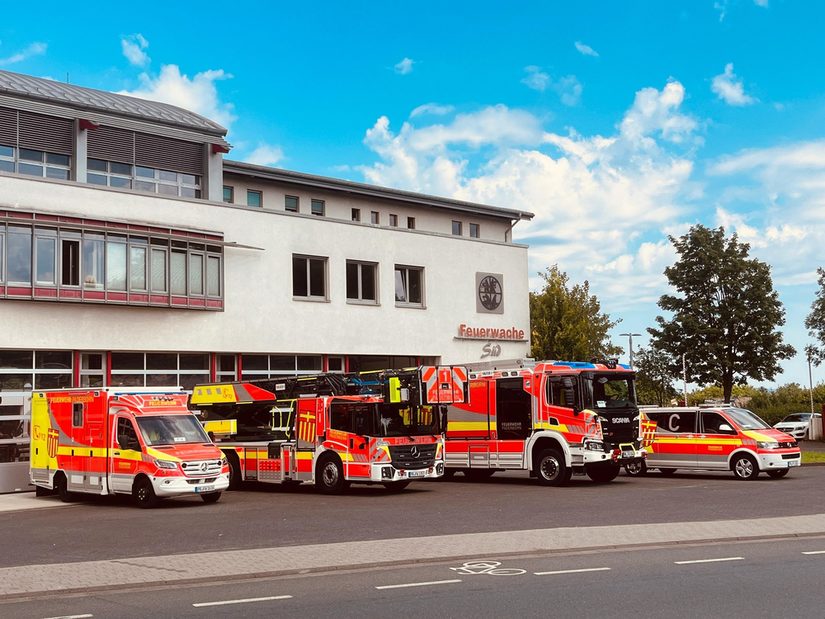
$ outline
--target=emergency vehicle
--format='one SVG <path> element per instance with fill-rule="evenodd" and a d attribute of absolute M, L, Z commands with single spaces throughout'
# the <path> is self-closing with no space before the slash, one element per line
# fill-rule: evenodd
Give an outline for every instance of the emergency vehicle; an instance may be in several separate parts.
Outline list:
<path fill-rule="evenodd" d="M 440 477 L 444 471 L 444 445 L 443 430 L 447 404 L 466 402 L 467 377 L 466 368 L 455 366 L 424 366 L 411 370 L 391 370 L 360 374 L 323 373 L 307 376 L 197 385 L 191 397 L 189 406 L 199 411 L 203 425 L 226 456 L 231 470 L 231 487 L 236 488 L 245 480 L 281 484 L 313 483 L 319 491 L 329 494 L 340 493 L 352 483 L 379 483 L 391 490 L 402 490 L 413 480 Z"/>
<path fill-rule="evenodd" d="M 178 390 L 161 390 L 118 388 L 70 389 L 32 392 L 30 479 L 40 495 L 54 490 L 63 502 L 71 501 L 79 493 L 103 495 L 129 494 L 140 507 L 154 507 L 160 498 L 190 495 L 200 496 L 205 503 L 215 503 L 229 484 L 229 470 L 226 460 L 206 434 L 196 417 L 187 407 L 188 395 Z"/>
<path fill-rule="evenodd" d="M 632 475 L 644 474 L 648 468 L 658 468 L 663 475 L 672 475 L 677 469 L 696 470 L 718 470 L 731 471 L 737 479 L 753 480 L 763 471 L 773 478 L 783 478 L 791 469 L 801 465 L 801 451 L 797 442 L 793 437 L 771 427 L 751 411 L 733 406 L 670 408 L 646 407 L 642 410 L 653 432 L 645 434 L 645 448 L 648 453 L 647 461 L 627 466 L 626 471 Z"/>
<path fill-rule="evenodd" d="M 470 479 L 485 479 L 498 470 L 526 470 L 543 485 L 561 485 L 569 481 L 573 473 L 586 474 L 596 482 L 613 481 L 623 464 L 643 461 L 645 453 L 640 444 L 640 414 L 635 402 L 634 371 L 613 361 L 598 363 L 555 361 L 532 362 L 516 360 L 495 363 L 490 369 L 470 364 L 469 402 L 455 404 L 449 407 L 446 441 L 446 476 L 462 471 Z"/>

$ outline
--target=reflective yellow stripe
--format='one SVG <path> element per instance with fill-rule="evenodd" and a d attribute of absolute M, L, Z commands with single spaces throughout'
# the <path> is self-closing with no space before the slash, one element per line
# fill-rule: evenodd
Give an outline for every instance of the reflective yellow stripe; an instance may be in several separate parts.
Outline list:
<path fill-rule="evenodd" d="M 488 422 L 486 421 L 479 422 L 457 421 L 448 421 L 448 431 L 473 430 L 486 430 L 488 427 Z"/>

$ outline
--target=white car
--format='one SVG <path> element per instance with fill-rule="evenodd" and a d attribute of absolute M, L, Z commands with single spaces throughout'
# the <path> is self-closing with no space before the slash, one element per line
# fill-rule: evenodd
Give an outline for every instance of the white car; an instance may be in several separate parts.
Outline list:
<path fill-rule="evenodd" d="M 807 438 L 811 423 L 812 418 L 821 419 L 821 413 L 795 413 L 787 416 L 778 423 L 774 425 L 774 428 L 790 435 L 798 439 L 802 439 Z"/>

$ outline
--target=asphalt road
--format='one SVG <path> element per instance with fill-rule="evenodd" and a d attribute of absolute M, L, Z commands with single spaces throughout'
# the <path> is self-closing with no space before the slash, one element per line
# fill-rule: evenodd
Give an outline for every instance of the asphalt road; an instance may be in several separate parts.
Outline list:
<path fill-rule="evenodd" d="M 4 532 L 0 567 L 209 551 L 449 534 L 563 527 L 752 518 L 821 513 L 825 504 L 825 466 L 802 467 L 779 481 L 763 476 L 752 482 L 737 481 L 730 473 L 684 473 L 665 478 L 654 473 L 640 479 L 621 476 L 611 484 L 597 485 L 585 478 L 575 477 L 569 487 L 542 488 L 522 473 L 497 474 L 487 482 L 471 483 L 458 476 L 455 481 L 416 482 L 400 494 L 389 494 L 381 487 L 355 486 L 345 496 L 322 496 L 307 486 L 284 492 L 277 486 L 260 486 L 246 491 L 225 493 L 219 504 L 206 505 L 196 498 L 169 500 L 153 511 L 134 508 L 127 498 L 98 497 L 63 509 L 0 513 L 0 531 Z"/>
<path fill-rule="evenodd" d="M 486 559 L 482 561 L 443 563 L 299 576 L 175 586 L 45 598 L 0 604 L 0 614 L 7 619 L 63 616 L 107 618 L 154 617 L 266 617 L 294 615 L 304 617 L 382 617 L 389 616 L 490 617 L 604 616 L 637 618 L 643 616 L 694 617 L 779 617 L 783 616 L 822 617 L 825 610 L 825 587 L 820 576 L 825 568 L 825 537 L 794 540 L 679 546 L 603 552 L 592 552 Z"/>

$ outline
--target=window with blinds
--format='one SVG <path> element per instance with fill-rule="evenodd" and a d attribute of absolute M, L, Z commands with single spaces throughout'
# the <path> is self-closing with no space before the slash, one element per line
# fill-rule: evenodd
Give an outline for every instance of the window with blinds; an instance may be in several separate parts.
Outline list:
<path fill-rule="evenodd" d="M 0 171 L 43 177 L 68 180 L 73 146 L 73 120 L 0 107 Z"/>

